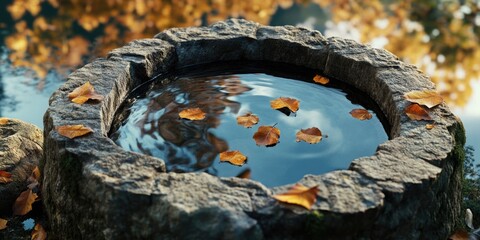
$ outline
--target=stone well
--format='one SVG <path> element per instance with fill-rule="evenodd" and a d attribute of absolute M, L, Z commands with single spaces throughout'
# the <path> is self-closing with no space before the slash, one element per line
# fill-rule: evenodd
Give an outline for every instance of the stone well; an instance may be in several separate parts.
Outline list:
<path fill-rule="evenodd" d="M 461 123 L 444 104 L 432 109 L 431 114 L 436 126 L 427 131 L 425 121 L 412 121 L 403 112 L 408 104 L 402 94 L 412 90 L 435 89 L 429 79 L 413 66 L 403 63 L 389 52 L 339 38 L 325 38 L 320 32 L 290 26 L 278 27 L 263 26 L 249 21 L 233 19 L 206 27 L 178 28 L 167 30 L 150 39 L 142 39 L 110 52 L 106 58 L 98 59 L 72 73 L 65 84 L 52 95 L 49 108 L 44 118 L 45 154 L 42 164 L 44 174 L 43 195 L 51 227 L 50 237 L 57 239 L 261 239 L 337 238 L 344 239 L 445 239 L 453 229 L 455 220 L 460 216 L 460 187 L 462 171 L 464 131 Z M 107 137 L 116 111 L 131 90 L 155 76 L 189 65 L 226 61 L 231 60 L 252 60 L 284 63 L 316 69 L 322 74 L 345 82 L 370 96 L 379 106 L 389 123 L 391 140 L 380 145 L 374 155 L 353 160 L 349 169 L 321 175 L 306 175 L 300 182 L 307 186 L 320 185 L 317 201 L 311 211 L 279 204 L 271 195 L 285 190 L 288 186 L 270 189 L 253 180 L 234 178 L 221 178 L 203 173 L 166 173 L 164 162 L 160 159 L 123 150 Z M 102 102 L 79 105 L 69 101 L 67 94 L 89 80 L 95 87 L 96 92 L 106 97 Z M 71 140 L 60 135 L 54 130 L 56 126 L 82 124 L 95 130 L 92 134 Z"/>

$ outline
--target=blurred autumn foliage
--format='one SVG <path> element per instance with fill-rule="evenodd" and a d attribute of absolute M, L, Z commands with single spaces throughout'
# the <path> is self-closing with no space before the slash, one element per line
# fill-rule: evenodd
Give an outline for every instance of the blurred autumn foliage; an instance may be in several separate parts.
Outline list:
<path fill-rule="evenodd" d="M 480 78 L 480 9 L 480 4 L 477 0 L 454 1 L 426 0 L 383 1 L 379 0 L 364 1 L 358 0 L 258 0 L 253 1 L 233 0 L 164 0 L 160 1 L 148 0 L 106 0 L 102 1 L 84 0 L 9 0 L 7 4 L 7 10 L 11 17 L 13 25 L 0 24 L 0 28 L 9 28 L 10 33 L 5 37 L 5 44 L 9 50 L 8 57 L 14 67 L 23 67 L 33 70 L 41 80 L 51 71 L 64 74 L 94 57 L 103 56 L 112 49 L 120 46 L 133 39 L 149 37 L 167 28 L 204 25 L 231 17 L 241 17 L 268 25 L 278 8 L 288 9 L 294 4 L 317 4 L 330 18 L 333 23 L 347 22 L 359 32 L 361 42 L 368 43 L 380 39 L 388 39 L 384 47 L 406 61 L 416 65 L 431 76 L 445 100 L 452 105 L 464 106 L 472 93 L 470 81 Z"/>

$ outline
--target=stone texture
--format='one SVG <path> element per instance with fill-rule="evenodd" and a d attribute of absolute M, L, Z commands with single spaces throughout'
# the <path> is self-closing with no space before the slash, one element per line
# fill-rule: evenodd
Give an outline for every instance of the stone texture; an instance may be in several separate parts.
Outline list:
<path fill-rule="evenodd" d="M 10 215 L 13 204 L 21 192 L 27 189 L 27 179 L 35 167 L 38 166 L 40 160 L 43 156 L 43 136 L 42 131 L 33 125 L 16 119 L 8 119 L 8 123 L 0 125 L 0 169 L 12 173 L 13 182 L 4 184 L 0 182 L 0 216 Z"/>
<path fill-rule="evenodd" d="M 152 39 L 138 40 L 111 52 L 106 59 L 99 59 L 71 74 L 68 82 L 52 95 L 49 108 L 44 118 L 45 154 L 42 164 L 45 177 L 43 184 L 43 196 L 50 222 L 52 239 L 238 239 L 296 239 L 307 238 L 330 239 L 445 239 L 453 229 L 455 220 L 460 214 L 460 187 L 463 156 L 464 131 L 461 123 L 443 103 L 430 113 L 437 124 L 433 130 L 425 130 L 425 121 L 411 121 L 402 113 L 408 104 L 403 97 L 404 93 L 412 90 L 433 89 L 433 83 L 413 66 L 401 62 L 389 52 L 339 38 L 326 38 L 318 32 L 290 26 L 270 27 L 243 20 L 233 19 L 206 27 L 171 29 L 158 34 Z M 390 140 L 380 145 L 375 155 L 354 160 L 349 169 L 317 176 L 307 175 L 300 181 L 308 186 L 319 185 L 320 191 L 312 211 L 277 203 L 271 195 L 285 190 L 288 185 L 270 189 L 252 180 L 233 178 L 220 178 L 203 173 L 166 173 L 163 160 L 126 151 L 117 146 L 107 137 L 115 113 L 130 91 L 151 78 L 190 65 L 237 60 L 279 62 L 316 69 L 326 75 L 342 81 L 366 93 L 379 104 L 390 125 Z M 97 92 L 106 96 L 105 100 L 98 104 L 77 105 L 68 101 L 67 93 L 88 80 L 92 82 Z M 56 125 L 83 124 L 95 129 L 93 134 L 71 140 L 60 136 L 54 129 Z"/>

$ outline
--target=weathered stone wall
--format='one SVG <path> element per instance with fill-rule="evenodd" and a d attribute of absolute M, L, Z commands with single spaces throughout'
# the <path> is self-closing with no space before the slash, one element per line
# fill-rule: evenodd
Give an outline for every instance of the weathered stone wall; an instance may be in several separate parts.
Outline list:
<path fill-rule="evenodd" d="M 233 19 L 206 27 L 170 29 L 151 38 L 134 41 L 126 46 L 112 51 L 105 59 L 98 59 L 71 74 L 68 82 L 53 94 L 44 121 L 45 148 L 43 194 L 52 229 L 50 236 L 54 239 L 285 239 L 313 238 L 324 239 L 445 239 L 452 230 L 454 221 L 460 214 L 460 185 L 464 136 L 462 125 L 443 103 L 431 111 L 436 126 L 431 130 L 425 130 L 425 121 L 410 121 L 403 112 L 407 104 L 403 97 L 404 93 L 413 90 L 435 89 L 428 78 L 411 65 L 405 64 L 388 52 L 339 38 L 325 38 L 319 32 L 289 26 L 281 27 L 270 27 L 243 20 Z M 271 198 L 272 194 L 285 190 L 288 186 L 269 189 L 254 180 L 233 178 L 220 178 L 203 173 L 166 173 L 163 160 L 126 151 L 117 146 L 107 137 L 115 112 L 131 90 L 154 76 L 189 65 L 217 62 L 228 60 L 255 60 L 285 63 L 317 69 L 321 73 L 345 82 L 366 93 L 379 104 L 391 127 L 390 140 L 380 145 L 373 156 L 355 159 L 349 169 L 316 176 L 307 174 L 300 182 L 309 186 L 318 184 L 320 190 L 312 211 L 283 206 Z M 101 103 L 79 105 L 69 101 L 67 94 L 89 80 L 105 98 Z M 55 127 L 69 124 L 82 124 L 93 128 L 93 134 L 71 140 L 61 136 L 55 131 Z"/>

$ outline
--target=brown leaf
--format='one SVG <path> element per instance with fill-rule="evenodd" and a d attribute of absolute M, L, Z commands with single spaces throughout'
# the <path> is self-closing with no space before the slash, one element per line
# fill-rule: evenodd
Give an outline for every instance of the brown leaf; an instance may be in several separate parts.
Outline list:
<path fill-rule="evenodd" d="M 71 139 L 78 137 L 83 136 L 89 133 L 90 133 L 94 131 L 90 128 L 83 125 L 63 125 L 65 126 L 60 126 L 56 127 L 56 131 L 61 135 L 67 137 Z"/>
<path fill-rule="evenodd" d="M 0 230 L 6 229 L 8 221 L 9 220 L 7 220 L 0 218 Z"/>
<path fill-rule="evenodd" d="M 47 234 L 42 225 L 38 223 L 34 226 L 34 229 L 31 234 L 31 240 L 45 240 L 47 238 Z"/>
<path fill-rule="evenodd" d="M 255 141 L 257 145 L 270 146 L 275 145 L 279 140 L 280 134 L 280 130 L 279 129 L 274 127 L 275 126 L 260 126 L 257 131 L 254 135 L 253 138 Z"/>
<path fill-rule="evenodd" d="M 466 230 L 462 229 L 458 229 L 447 239 L 452 240 L 469 240 L 469 234 Z"/>
<path fill-rule="evenodd" d="M 13 214 L 16 215 L 24 215 L 28 213 L 28 212 L 32 210 L 32 205 L 38 197 L 39 196 L 30 189 L 26 189 L 28 190 L 23 191 L 16 200 L 13 206 Z"/>
<path fill-rule="evenodd" d="M 27 188 L 32 189 L 32 190 L 39 186 L 39 182 L 38 181 L 40 178 L 40 171 L 38 167 L 36 166 L 27 180 L 28 183 Z"/>
<path fill-rule="evenodd" d="M 426 124 L 426 129 L 429 130 L 433 129 L 435 126 L 435 124 Z"/>
<path fill-rule="evenodd" d="M 372 115 L 368 110 L 364 109 L 353 109 L 350 113 L 352 116 L 353 117 L 360 120 L 368 120 L 372 118 Z"/>
<path fill-rule="evenodd" d="M 304 141 L 311 144 L 315 144 L 321 141 L 322 139 L 322 135 L 321 131 L 317 128 L 315 127 L 311 127 L 313 128 L 302 129 L 296 133 L 296 140 L 297 142 Z"/>
<path fill-rule="evenodd" d="M 183 110 L 179 113 L 179 117 L 182 118 L 190 120 L 202 120 L 205 118 L 206 114 L 199 108 L 189 108 Z"/>
<path fill-rule="evenodd" d="M 247 158 L 247 157 L 237 150 L 233 150 L 235 151 L 229 151 L 221 152 L 220 155 L 220 161 L 223 162 L 228 162 L 232 164 L 237 166 L 241 166 L 246 162 Z"/>
<path fill-rule="evenodd" d="M 298 183 L 295 185 L 286 192 L 281 194 L 277 194 L 272 197 L 274 198 L 281 202 L 299 205 L 304 207 L 305 208 L 310 210 L 313 205 L 316 201 L 317 198 L 318 186 L 314 186 L 310 188 L 308 188 Z"/>
<path fill-rule="evenodd" d="M 241 172 L 236 176 L 237 178 L 250 179 L 251 177 L 251 170 L 248 168 L 246 169 Z"/>
<path fill-rule="evenodd" d="M 0 125 L 4 125 L 8 123 L 9 121 L 9 119 L 7 118 L 2 117 L 1 119 L 0 117 Z"/>
<path fill-rule="evenodd" d="M 41 174 L 39 169 L 38 166 L 35 166 L 35 167 L 32 172 L 31 175 L 32 178 L 38 181 L 40 178 Z"/>
<path fill-rule="evenodd" d="M 313 81 L 317 83 L 323 84 L 324 85 L 328 83 L 329 83 L 330 80 L 328 78 L 317 74 L 317 75 L 314 76 Z"/>
<path fill-rule="evenodd" d="M 11 173 L 1 170 L 0 171 L 0 183 L 8 183 L 13 181 L 11 177 L 12 175 Z"/>
<path fill-rule="evenodd" d="M 72 92 L 68 94 L 69 99 L 73 102 L 78 104 L 82 104 L 88 101 L 89 100 L 96 100 L 100 101 L 103 100 L 103 96 L 96 93 L 95 92 L 93 85 L 88 81 L 86 83 L 79 87 L 75 88 Z"/>
<path fill-rule="evenodd" d="M 425 90 L 421 91 L 411 91 L 407 93 L 403 94 L 406 99 L 406 100 L 411 102 L 426 106 L 429 108 L 435 107 L 443 102 L 443 99 L 436 91 L 432 90 Z"/>
<path fill-rule="evenodd" d="M 295 112 L 299 109 L 299 101 L 293 98 L 283 97 L 281 97 L 271 101 L 270 104 L 272 109 L 277 109 L 288 108 L 290 111 Z"/>
<path fill-rule="evenodd" d="M 259 118 L 255 115 L 251 113 L 246 113 L 245 115 L 239 116 L 237 118 L 237 124 L 243 126 L 247 128 L 251 128 L 252 126 L 257 124 L 259 122 Z"/>
<path fill-rule="evenodd" d="M 410 119 L 413 120 L 432 120 L 428 112 L 422 107 L 418 104 L 414 103 L 405 108 L 405 112 Z"/>

